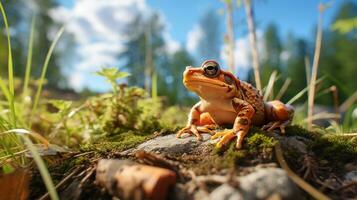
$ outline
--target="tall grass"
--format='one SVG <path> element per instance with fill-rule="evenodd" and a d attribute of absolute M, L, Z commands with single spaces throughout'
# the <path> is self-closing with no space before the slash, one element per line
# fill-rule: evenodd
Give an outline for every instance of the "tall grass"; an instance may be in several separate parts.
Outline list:
<path fill-rule="evenodd" d="M 7 37 L 8 53 L 8 83 L 6 83 L 0 75 L 0 88 L 6 99 L 9 112 L 0 113 L 0 145 L 2 149 L 0 152 L 0 161 L 8 160 L 9 157 L 16 161 L 18 156 L 20 157 L 20 162 L 23 166 L 25 163 L 25 158 L 23 153 L 30 151 L 36 164 L 51 198 L 55 200 L 59 199 L 52 180 L 47 168 L 45 164 L 32 141 L 28 136 L 29 135 L 38 140 L 46 146 L 48 146 L 48 141 L 40 135 L 29 130 L 22 129 L 20 125 L 16 122 L 22 121 L 26 116 L 19 116 L 16 112 L 16 106 L 19 104 L 15 104 L 14 75 L 13 56 L 12 58 L 11 42 L 8 23 L 5 10 L 0 0 L 0 8 L 4 23 Z M 48 51 L 42 70 L 41 75 L 34 102 L 30 115 L 30 118 L 26 120 L 31 122 L 31 118 L 34 114 L 38 105 L 45 77 L 50 59 L 54 49 L 58 41 L 64 30 L 63 26 L 56 35 Z M 32 21 L 29 39 L 29 43 L 23 89 L 23 95 L 28 95 L 28 87 L 31 74 L 31 66 L 32 58 L 35 21 L 33 17 Z M 25 127 L 25 124 L 21 125 Z"/>
<path fill-rule="evenodd" d="M 11 112 L 12 118 L 12 122 L 13 126 L 16 126 L 16 116 L 14 98 L 14 84 L 13 67 L 13 63 L 11 46 L 11 42 L 8 24 L 7 20 L 6 13 L 1 2 L 0 3 L 0 8 L 3 18 L 4 23 L 5 25 L 5 29 L 7 37 L 8 51 L 8 72 L 9 90 L 4 89 L 6 88 L 3 81 L 0 82 L 2 90 L 6 90 L 6 91 L 3 91 L 5 95 L 5 92 L 7 97 L 7 98 Z"/>
<path fill-rule="evenodd" d="M 43 86 L 47 70 L 50 59 L 54 49 L 57 43 L 64 31 L 64 25 L 57 33 L 47 53 L 44 64 L 43 65 L 38 87 L 34 101 L 33 107 L 31 113 L 31 118 L 33 115 L 36 111 Z M 30 126 L 31 128 L 31 125 Z"/>
<path fill-rule="evenodd" d="M 32 55 L 34 33 L 35 27 L 35 17 L 33 17 L 31 24 L 31 28 L 30 33 L 28 47 L 28 52 L 26 66 L 25 76 L 24 78 L 23 93 L 24 97 L 28 95 L 28 90 L 29 82 L 31 74 Z"/>

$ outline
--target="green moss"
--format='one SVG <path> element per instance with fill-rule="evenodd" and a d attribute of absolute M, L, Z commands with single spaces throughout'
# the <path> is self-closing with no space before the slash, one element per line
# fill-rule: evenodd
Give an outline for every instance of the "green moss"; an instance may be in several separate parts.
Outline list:
<path fill-rule="evenodd" d="M 357 157 L 357 142 L 356 138 L 347 137 L 343 137 L 335 134 L 326 134 L 323 130 L 319 131 L 309 131 L 299 126 L 295 125 L 294 126 L 290 126 L 286 128 L 286 134 L 289 138 L 289 136 L 300 136 L 309 139 L 308 146 L 310 151 L 314 152 L 318 159 L 323 159 L 329 161 L 333 165 L 338 166 L 344 163 L 350 162 Z"/>
<path fill-rule="evenodd" d="M 357 156 L 357 142 L 356 138 L 340 137 L 342 136 L 334 135 L 326 135 L 315 139 L 309 146 L 315 153 L 317 156 L 318 154 L 321 159 L 326 159 L 331 162 L 336 164 L 349 162 L 356 158 Z"/>

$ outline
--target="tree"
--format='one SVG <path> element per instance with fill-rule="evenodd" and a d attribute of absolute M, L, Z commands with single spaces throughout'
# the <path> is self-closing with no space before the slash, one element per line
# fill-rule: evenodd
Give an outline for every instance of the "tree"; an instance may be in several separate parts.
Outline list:
<path fill-rule="evenodd" d="M 193 98 L 189 95 L 188 91 L 184 87 L 182 83 L 182 74 L 186 67 L 192 65 L 194 62 L 193 58 L 190 55 L 186 50 L 182 48 L 169 57 L 166 67 L 160 70 L 159 79 L 159 93 L 168 97 L 168 103 L 173 104 L 192 104 Z"/>
<path fill-rule="evenodd" d="M 214 59 L 218 60 L 220 56 L 221 34 L 221 29 L 219 16 L 217 14 L 213 9 L 208 9 L 205 13 L 200 20 L 199 25 L 200 27 L 203 31 L 203 37 L 200 38 L 198 49 L 200 57 L 201 58 L 205 60 L 210 59 Z"/>
<path fill-rule="evenodd" d="M 270 75 L 274 70 L 278 71 L 279 73 L 281 72 L 280 59 L 280 55 L 282 51 L 282 46 L 278 32 L 278 31 L 277 27 L 273 24 L 269 24 L 264 33 L 264 53 L 262 59 L 262 73 L 261 73 L 263 85 L 267 85 Z"/>
<path fill-rule="evenodd" d="M 347 98 L 354 92 L 356 91 L 357 85 L 357 80 L 354 75 L 357 74 L 357 59 L 356 55 L 357 43 L 356 30 L 345 34 L 338 31 L 326 31 L 325 38 L 323 42 L 324 46 L 323 50 L 321 53 L 321 74 L 327 77 L 324 82 L 323 88 L 329 87 L 332 85 L 336 85 L 339 90 L 339 98 L 340 102 L 344 101 Z M 337 12 L 332 24 L 340 20 L 353 18 L 357 16 L 357 4 L 351 1 L 349 1 L 342 4 L 340 8 Z M 325 104 L 330 104 L 332 98 L 319 98 L 318 101 Z"/>
<path fill-rule="evenodd" d="M 145 83 L 145 79 L 151 79 L 152 73 L 154 72 L 155 66 L 161 57 L 166 56 L 163 50 L 164 42 L 162 32 L 164 27 L 160 20 L 158 13 L 153 13 L 148 19 L 144 19 L 141 15 L 136 16 L 136 18 L 127 28 L 126 32 L 129 38 L 128 42 L 125 45 L 127 50 L 122 53 L 118 56 L 124 61 L 124 67 L 132 74 L 129 78 L 129 84 L 144 87 Z M 150 56 L 152 61 L 152 66 L 147 66 L 146 67 L 147 56 Z M 146 68 L 150 67 L 149 74 L 145 74 Z M 150 45 L 150 55 L 148 55 L 148 45 Z M 148 39 L 148 30 L 150 33 Z"/>
<path fill-rule="evenodd" d="M 17 1 L 7 1 L 4 5 L 6 13 L 8 18 L 8 22 L 11 28 L 13 33 L 11 37 L 11 45 L 13 57 L 14 69 L 14 75 L 22 78 L 24 75 L 27 56 L 29 34 L 30 30 L 31 18 L 36 15 L 36 23 L 33 48 L 32 69 L 32 76 L 38 78 L 42 70 L 42 66 L 45 60 L 45 57 L 52 41 L 49 37 L 49 33 L 53 32 L 53 28 L 57 26 L 47 12 L 57 4 L 55 0 L 40 0 L 28 2 L 24 0 L 19 0 Z M 46 78 L 48 81 L 48 85 L 52 87 L 57 87 L 65 81 L 62 74 L 59 64 L 59 59 L 66 54 L 54 51 L 47 71 Z M 0 49 L 7 50 L 6 36 L 2 31 L 0 34 Z M 7 63 L 7 51 L 0 51 L 0 63 L 3 67 L 4 62 Z M 61 43 L 66 43 L 62 38 Z M 0 71 L 3 75 L 3 68 Z"/>
<path fill-rule="evenodd" d="M 291 79 L 291 83 L 288 90 L 286 91 L 286 95 L 284 96 L 283 101 L 287 101 L 288 100 L 294 96 L 306 87 L 306 83 L 305 60 L 305 56 L 309 56 L 309 50 L 307 42 L 303 39 L 299 38 L 299 39 L 294 38 L 294 36 L 290 35 L 288 37 L 287 47 L 287 51 L 289 55 L 286 65 L 285 73 L 286 77 L 290 77 Z M 300 102 L 306 100 L 306 98 L 304 99 L 300 99 Z"/>

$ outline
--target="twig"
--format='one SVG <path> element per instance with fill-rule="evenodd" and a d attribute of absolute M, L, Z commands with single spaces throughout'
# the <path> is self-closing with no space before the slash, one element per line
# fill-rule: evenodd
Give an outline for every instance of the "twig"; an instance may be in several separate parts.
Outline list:
<path fill-rule="evenodd" d="M 321 200 L 329 200 L 331 199 L 316 189 L 306 182 L 291 170 L 288 165 L 286 161 L 283 156 L 282 150 L 279 141 L 275 146 L 275 152 L 277 160 L 280 165 L 287 173 L 290 178 L 300 187 L 313 197 L 313 198 Z"/>
<path fill-rule="evenodd" d="M 58 183 L 55 187 L 56 190 L 62 186 L 74 176 L 81 168 L 82 167 L 79 167 L 75 169 L 68 175 Z M 49 195 L 48 191 L 46 194 L 45 194 L 40 198 L 39 199 L 39 200 L 43 200 L 48 199 Z"/>
<path fill-rule="evenodd" d="M 346 184 L 341 186 L 342 187 L 337 188 L 338 191 L 340 191 L 350 187 L 354 185 L 357 185 L 357 181 L 352 181 Z"/>

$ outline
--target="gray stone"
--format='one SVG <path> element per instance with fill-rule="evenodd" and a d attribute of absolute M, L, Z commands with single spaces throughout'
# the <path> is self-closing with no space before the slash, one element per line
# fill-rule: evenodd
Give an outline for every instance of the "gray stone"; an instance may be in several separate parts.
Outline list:
<path fill-rule="evenodd" d="M 300 195 L 299 189 L 297 187 L 289 178 L 285 171 L 279 168 L 267 168 L 263 169 L 259 169 L 255 172 L 243 177 L 239 178 L 240 188 L 245 199 L 265 199 L 272 195 L 277 194 L 283 199 L 299 199 Z"/>
<path fill-rule="evenodd" d="M 233 187 L 228 184 L 223 184 L 217 188 L 213 191 L 211 193 L 209 198 L 212 200 L 242 200 L 244 199 L 240 191 Z"/>
<path fill-rule="evenodd" d="M 157 152 L 171 154 L 176 155 L 178 154 L 189 153 L 195 150 L 195 151 L 202 147 L 210 145 L 210 135 L 208 134 L 202 134 L 203 140 L 199 142 L 195 136 L 188 136 L 188 135 L 181 138 L 177 138 L 175 134 L 169 134 L 171 135 L 160 136 L 153 139 L 147 141 L 141 144 L 134 149 L 131 149 L 127 151 L 123 152 L 125 154 L 134 152 L 138 150 L 142 150 L 150 152 Z"/>
<path fill-rule="evenodd" d="M 274 195 L 278 196 L 282 199 L 301 199 L 301 195 L 299 190 L 295 184 L 289 179 L 285 171 L 279 168 L 263 168 L 245 176 L 237 177 L 240 184 L 238 188 L 235 188 L 227 184 L 223 184 L 212 191 L 210 195 L 210 199 L 215 200 L 238 200 L 243 199 L 247 200 L 266 199 Z"/>
<path fill-rule="evenodd" d="M 352 182 L 353 181 L 357 181 L 357 171 L 351 171 L 347 173 L 344 175 L 345 180 L 348 181 Z"/>
<path fill-rule="evenodd" d="M 294 149 L 303 154 L 304 154 L 308 153 L 307 146 L 308 139 L 298 136 L 293 136 L 289 137 L 283 136 L 278 136 L 279 140 L 284 148 L 287 149 Z"/>

